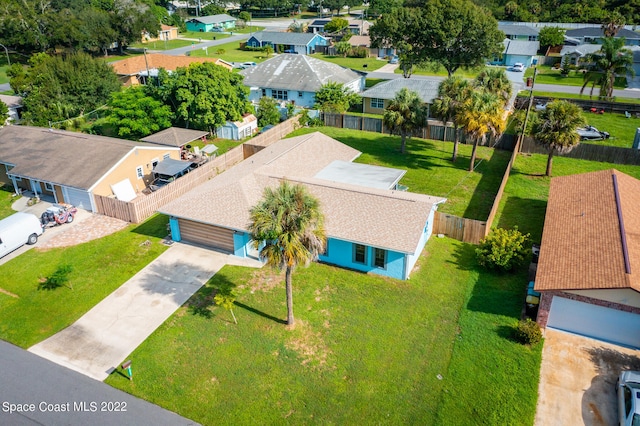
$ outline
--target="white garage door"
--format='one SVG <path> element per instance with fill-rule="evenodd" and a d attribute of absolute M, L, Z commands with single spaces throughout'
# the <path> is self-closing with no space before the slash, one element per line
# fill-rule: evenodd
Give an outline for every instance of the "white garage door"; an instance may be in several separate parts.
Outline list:
<path fill-rule="evenodd" d="M 630 347 L 640 348 L 640 315 L 559 297 L 554 297 L 552 303 L 547 326 L 558 329 Z"/>

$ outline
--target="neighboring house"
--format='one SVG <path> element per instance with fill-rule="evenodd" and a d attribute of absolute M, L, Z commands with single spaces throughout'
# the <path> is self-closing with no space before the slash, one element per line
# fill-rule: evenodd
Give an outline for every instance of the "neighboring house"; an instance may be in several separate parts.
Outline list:
<path fill-rule="evenodd" d="M 379 83 L 372 87 L 366 90 L 362 93 L 364 113 L 383 114 L 385 109 L 400 90 L 404 88 L 416 92 L 422 101 L 429 106 L 438 95 L 438 90 L 441 80 L 431 79 L 408 79 L 400 78 Z"/>
<path fill-rule="evenodd" d="M 8 112 L 9 116 L 4 124 L 18 123 L 20 121 L 21 111 L 23 107 L 23 100 L 20 96 L 0 95 L 0 101 L 7 105 L 9 111 Z"/>
<path fill-rule="evenodd" d="M 369 51 L 369 56 L 374 57 L 385 58 L 396 54 L 396 49 L 389 47 L 379 48 L 375 48 L 371 47 L 371 41 L 369 36 L 353 35 L 348 41 L 352 47 L 366 47 Z"/>
<path fill-rule="evenodd" d="M 240 140 L 252 136 L 257 130 L 257 118 L 252 114 L 245 114 L 241 120 L 232 122 L 228 121 L 222 126 L 217 128 L 216 133 L 219 138 L 235 140 Z"/>
<path fill-rule="evenodd" d="M 302 184 L 318 199 L 325 218 L 325 228 L 328 238 L 326 251 L 320 257 L 320 261 L 360 271 L 401 279 L 407 279 L 432 232 L 433 218 L 438 205 L 444 202 L 442 198 L 399 191 L 394 189 L 405 171 L 376 166 L 352 163 L 360 152 L 316 131 L 316 133 L 281 140 L 264 148 L 232 168 L 217 176 L 163 207 L 160 212 L 170 216 L 171 235 L 174 240 L 200 244 L 242 257 L 258 257 L 258 251 L 253 248 L 248 229 L 251 208 L 261 200 L 266 187 L 276 187 L 285 179 L 294 184 Z"/>
<path fill-rule="evenodd" d="M 187 67 L 191 64 L 197 62 L 197 63 L 212 62 L 231 71 L 233 69 L 233 65 L 219 58 L 202 58 L 183 56 L 174 56 L 156 53 L 151 53 L 113 62 L 111 64 L 123 85 L 128 86 L 146 83 L 148 75 L 152 77 L 157 77 L 159 69 L 164 69 L 170 72 L 174 71 L 180 67 Z"/>
<path fill-rule="evenodd" d="M 235 28 L 236 18 L 226 14 L 220 14 L 216 15 L 212 15 L 192 18 L 186 21 L 186 26 L 188 31 L 203 32 L 218 31 L 222 31 Z"/>
<path fill-rule="evenodd" d="M 350 33 L 356 35 L 365 35 L 369 33 L 369 29 L 372 24 L 366 20 L 352 19 L 348 19 L 348 28 Z M 332 20 L 330 19 L 316 19 L 307 27 L 307 31 L 311 33 L 324 33 L 325 31 L 324 26 Z"/>
<path fill-rule="evenodd" d="M 504 49 L 501 57 L 494 58 L 491 63 L 495 65 L 513 66 L 516 63 L 522 63 L 526 67 L 536 65 L 538 61 L 537 53 L 540 48 L 540 45 L 538 41 L 532 41 L 512 40 L 506 39 L 503 41 Z"/>
<path fill-rule="evenodd" d="M 585 27 L 587 28 L 582 28 L 567 30 L 565 33 L 565 38 L 567 38 L 570 43 L 575 43 L 576 41 L 581 44 L 602 44 L 602 40 L 604 37 L 604 33 L 602 27 Z M 621 28 L 615 37 L 618 38 L 625 37 L 626 45 L 640 45 L 640 33 L 625 28 Z"/>
<path fill-rule="evenodd" d="M 166 41 L 173 40 L 178 38 L 178 27 L 169 26 L 161 23 L 161 29 L 156 37 L 152 36 L 147 32 L 143 32 L 142 38 L 142 42 L 145 43 L 156 41 Z"/>
<path fill-rule="evenodd" d="M 331 82 L 340 83 L 357 94 L 364 88 L 364 75 L 332 63 L 324 61 L 306 55 L 282 54 L 264 62 L 241 71 L 240 74 L 244 76 L 244 84 L 250 88 L 249 101 L 258 102 L 261 97 L 267 96 L 285 102 L 291 102 L 298 106 L 309 108 L 313 107 L 315 103 L 315 93 L 325 84 Z"/>
<path fill-rule="evenodd" d="M 538 41 L 539 33 L 539 29 L 523 25 L 508 24 L 498 23 L 498 29 L 504 32 L 506 38 L 510 40 L 531 41 Z"/>
<path fill-rule="evenodd" d="M 640 46 L 632 46 L 628 49 L 632 51 L 633 59 L 632 67 L 634 71 L 634 75 L 627 75 L 627 89 L 640 89 Z"/>
<path fill-rule="evenodd" d="M 253 34 L 247 41 L 246 45 L 253 48 L 271 46 L 275 52 L 293 53 L 305 55 L 315 53 L 317 46 L 327 46 L 329 43 L 327 39 L 319 34 L 299 33 L 271 31 L 261 31 Z"/>
<path fill-rule="evenodd" d="M 589 54 L 597 52 L 601 49 L 601 45 L 595 44 L 582 44 L 575 46 L 567 45 L 563 46 L 560 52 L 560 58 L 567 56 L 569 57 L 569 63 L 573 65 L 577 65 L 580 59 Z"/>
<path fill-rule="evenodd" d="M 542 293 L 537 320 L 541 327 L 550 327 L 640 349 L 640 180 L 613 169 L 582 174 L 552 178 L 551 182 L 534 289 Z"/>
<path fill-rule="evenodd" d="M 95 211 L 94 194 L 108 197 L 115 195 L 113 187 L 117 185 L 126 186 L 133 194 L 141 192 L 152 180 L 151 172 L 155 164 L 166 158 L 179 159 L 179 149 L 165 146 L 152 145 L 113 138 L 58 130 L 25 126 L 7 126 L 0 129 L 0 183 L 13 187 L 16 192 L 29 191 L 57 202 L 68 203 L 90 211 Z"/>

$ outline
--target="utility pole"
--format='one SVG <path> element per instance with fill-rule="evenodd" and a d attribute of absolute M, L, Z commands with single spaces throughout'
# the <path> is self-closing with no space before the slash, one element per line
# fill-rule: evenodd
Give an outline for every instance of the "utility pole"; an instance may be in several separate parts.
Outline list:
<path fill-rule="evenodd" d="M 7 47 L 2 44 L 0 44 L 0 46 L 4 48 L 6 54 L 8 65 L 9 66 L 11 65 Z"/>

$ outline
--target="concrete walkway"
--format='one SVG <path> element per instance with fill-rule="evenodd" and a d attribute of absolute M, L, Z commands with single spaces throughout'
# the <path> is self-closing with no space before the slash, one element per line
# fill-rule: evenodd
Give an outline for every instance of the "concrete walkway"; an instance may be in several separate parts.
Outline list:
<path fill-rule="evenodd" d="M 100 381 L 104 380 L 121 362 L 203 285 L 226 264 L 261 267 L 262 263 L 256 260 L 244 259 L 189 245 L 174 243 L 171 247 L 113 293 L 108 296 L 71 326 L 29 349 L 33 353 Z"/>

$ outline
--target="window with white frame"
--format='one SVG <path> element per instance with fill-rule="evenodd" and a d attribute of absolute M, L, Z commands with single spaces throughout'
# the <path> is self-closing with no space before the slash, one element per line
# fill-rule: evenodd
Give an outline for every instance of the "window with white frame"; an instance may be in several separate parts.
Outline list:
<path fill-rule="evenodd" d="M 382 109 L 384 108 L 384 100 L 379 98 L 371 98 L 371 108 L 375 108 Z"/>
<path fill-rule="evenodd" d="M 143 167 L 142 166 L 138 166 L 136 169 L 136 175 L 138 179 L 142 179 L 144 175 L 143 171 Z"/>
<path fill-rule="evenodd" d="M 45 183 L 45 189 L 50 192 L 54 192 L 54 189 L 53 184 L 46 182 Z"/>
<path fill-rule="evenodd" d="M 387 256 L 387 251 L 383 249 L 378 248 L 374 248 L 374 266 L 375 266 L 379 268 L 386 268 Z"/>
<path fill-rule="evenodd" d="M 274 99 L 283 100 L 288 100 L 288 91 L 284 90 L 272 90 L 272 96 Z"/>

